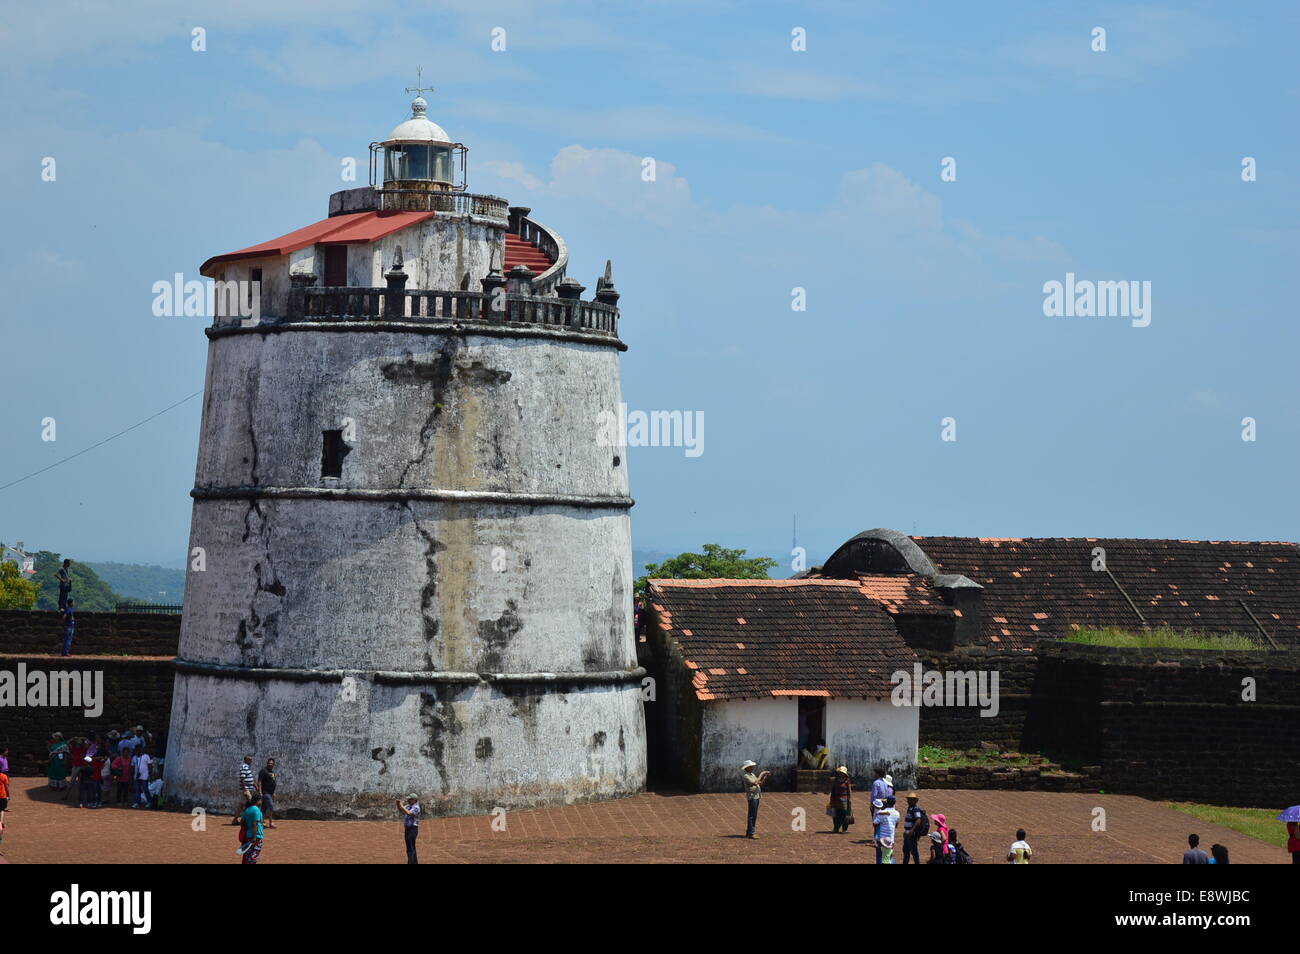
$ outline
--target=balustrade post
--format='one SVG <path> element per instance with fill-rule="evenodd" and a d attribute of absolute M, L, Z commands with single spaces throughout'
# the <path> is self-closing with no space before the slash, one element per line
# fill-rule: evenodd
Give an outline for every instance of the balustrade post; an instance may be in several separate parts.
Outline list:
<path fill-rule="evenodd" d="M 612 262 L 608 259 L 603 276 L 597 280 L 595 299 L 601 303 L 616 306 L 620 296 L 615 287 L 612 275 Z"/>
<path fill-rule="evenodd" d="M 569 326 L 581 326 L 581 296 L 586 287 L 572 277 L 567 277 L 556 284 L 555 288 L 557 296 L 561 301 L 564 314 L 564 325 Z"/>
<path fill-rule="evenodd" d="M 507 291 L 509 296 L 526 296 L 530 294 L 532 279 L 536 277 L 536 273 L 523 265 L 516 265 L 509 272 L 507 276 Z M 517 308 L 518 302 L 510 302 L 511 310 L 510 320 L 521 320 L 515 317 L 515 312 L 523 313 L 524 309 Z"/>
<path fill-rule="evenodd" d="M 490 322 L 504 322 L 507 318 L 506 286 L 508 282 L 501 272 L 501 247 L 494 246 L 491 253 L 488 273 L 480 282 L 484 295 L 481 318 Z"/>
<path fill-rule="evenodd" d="M 299 272 L 290 274 L 291 287 L 289 292 L 287 308 L 289 320 L 300 320 L 306 316 L 306 289 L 316 283 L 316 274 Z"/>
<path fill-rule="evenodd" d="M 408 277 L 403 268 L 402 252 L 400 246 L 396 250 L 392 267 L 385 275 L 387 287 L 384 297 L 384 317 L 389 320 L 399 320 L 405 318 L 405 287 Z"/>
<path fill-rule="evenodd" d="M 531 211 L 531 207 L 511 206 L 508 209 L 508 229 L 511 233 L 522 236 L 523 221 Z"/>

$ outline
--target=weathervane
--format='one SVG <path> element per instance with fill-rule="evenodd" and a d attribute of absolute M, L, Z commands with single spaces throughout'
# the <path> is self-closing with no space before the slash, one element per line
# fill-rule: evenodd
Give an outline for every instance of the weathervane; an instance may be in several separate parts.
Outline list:
<path fill-rule="evenodd" d="M 431 87 L 426 88 L 419 85 L 422 81 L 422 67 L 417 67 L 417 87 L 409 87 L 405 88 L 405 92 L 415 92 L 419 95 L 421 95 L 426 91 L 431 92 L 435 89 Z"/>

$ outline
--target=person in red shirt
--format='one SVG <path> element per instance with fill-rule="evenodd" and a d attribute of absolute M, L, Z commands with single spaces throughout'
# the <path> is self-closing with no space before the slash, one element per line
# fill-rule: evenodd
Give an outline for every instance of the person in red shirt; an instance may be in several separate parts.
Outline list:
<path fill-rule="evenodd" d="M 85 758 L 88 747 L 88 741 L 83 737 L 74 737 L 70 743 L 70 753 L 71 759 L 70 768 L 71 774 L 68 788 L 62 800 L 68 800 L 74 785 L 77 786 L 79 797 L 79 807 L 85 807 L 85 790 L 80 781 L 84 776 L 84 770 L 86 766 Z"/>
<path fill-rule="evenodd" d="M 119 753 L 112 761 L 110 766 L 115 785 L 115 804 L 125 806 L 128 802 L 132 771 L 131 756 Z"/>
<path fill-rule="evenodd" d="M 92 757 L 90 765 L 87 770 L 88 774 L 83 784 L 90 784 L 90 807 L 96 809 L 102 807 L 103 785 L 103 770 L 106 758 L 102 751 L 98 751 Z"/>
<path fill-rule="evenodd" d="M 1287 851 L 1291 853 L 1292 860 L 1294 864 L 1300 864 L 1300 822 L 1287 822 L 1287 830 L 1288 836 L 1287 847 Z"/>

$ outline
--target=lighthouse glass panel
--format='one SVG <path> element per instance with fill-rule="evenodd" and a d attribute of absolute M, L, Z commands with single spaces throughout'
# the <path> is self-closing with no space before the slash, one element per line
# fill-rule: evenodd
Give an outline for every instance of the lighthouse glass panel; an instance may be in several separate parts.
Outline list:
<path fill-rule="evenodd" d="M 430 154 L 430 147 L 423 145 L 388 146 L 386 150 L 385 179 L 389 181 L 398 180 L 429 180 Z"/>
<path fill-rule="evenodd" d="M 449 183 L 453 181 L 452 162 L 452 154 L 450 147 L 430 146 L 432 166 L 430 178 L 434 180 Z"/>

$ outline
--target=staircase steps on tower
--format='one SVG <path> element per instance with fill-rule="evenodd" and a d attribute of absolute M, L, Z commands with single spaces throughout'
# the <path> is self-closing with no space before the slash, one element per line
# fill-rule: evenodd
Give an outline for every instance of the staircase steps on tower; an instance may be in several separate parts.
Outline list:
<path fill-rule="evenodd" d="M 553 263 L 544 251 L 535 244 L 527 241 L 517 235 L 507 233 L 505 237 L 504 264 L 504 272 L 508 274 L 511 269 L 517 265 L 524 265 L 535 273 L 539 275 L 549 269 Z"/>

